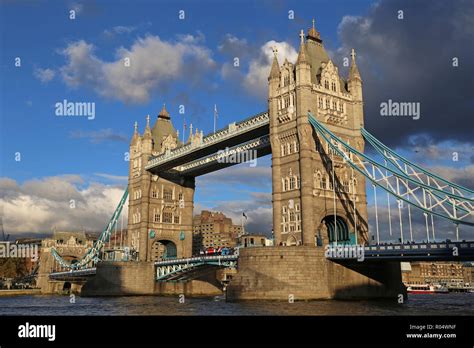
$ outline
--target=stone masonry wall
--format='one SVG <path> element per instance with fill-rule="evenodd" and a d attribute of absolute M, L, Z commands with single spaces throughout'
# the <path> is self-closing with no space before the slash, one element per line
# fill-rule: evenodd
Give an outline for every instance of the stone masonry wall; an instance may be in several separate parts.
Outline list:
<path fill-rule="evenodd" d="M 241 249 L 238 265 L 238 271 L 227 288 L 227 296 L 228 300 L 251 299 L 264 299 L 287 300 L 291 294 L 295 300 L 322 299 L 390 298 L 395 298 L 400 294 L 407 295 L 401 282 L 400 263 L 359 263 L 355 262 L 345 265 L 339 264 L 325 259 L 323 248 L 300 246 L 294 247 L 266 247 Z"/>

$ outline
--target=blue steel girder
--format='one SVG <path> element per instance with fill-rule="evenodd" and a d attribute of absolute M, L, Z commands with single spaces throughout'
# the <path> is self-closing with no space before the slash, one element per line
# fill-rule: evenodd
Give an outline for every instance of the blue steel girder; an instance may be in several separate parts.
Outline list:
<path fill-rule="evenodd" d="M 363 258 L 359 262 L 377 262 L 398 261 L 402 262 L 417 261 L 470 261 L 474 260 L 474 241 L 463 241 L 461 242 L 442 242 L 420 243 L 392 244 L 371 245 L 363 247 Z M 335 262 L 342 261 L 351 261 L 358 262 L 356 258 L 361 255 L 354 252 L 350 252 L 352 248 L 362 246 L 350 245 L 332 246 L 335 248 L 340 248 L 341 254 L 338 256 L 333 255 L 326 258 Z"/>
<path fill-rule="evenodd" d="M 176 171 L 181 175 L 192 176 L 196 177 L 207 173 L 221 169 L 250 160 L 270 154 L 271 150 L 270 138 L 267 134 L 258 138 L 246 142 L 236 146 L 231 147 L 213 154 L 177 167 L 172 169 Z M 246 160 L 242 162 L 230 160 L 232 155 L 240 159 L 245 158 Z M 257 154 L 253 157 L 254 152 Z"/>
<path fill-rule="evenodd" d="M 404 202 L 421 210 L 426 214 L 430 214 L 436 216 L 449 220 L 456 224 L 461 224 L 470 226 L 474 226 L 474 210 L 470 209 L 469 202 L 473 199 L 466 197 L 461 197 L 454 193 L 444 191 L 432 182 L 430 184 L 422 182 L 418 179 L 408 175 L 404 172 L 387 166 L 376 161 L 351 146 L 329 130 L 326 126 L 320 123 L 310 112 L 308 116 L 309 121 L 321 138 L 326 142 L 328 149 L 334 154 L 341 157 L 343 161 L 370 181 L 374 187 L 378 187 L 382 189 L 399 200 Z"/>
<path fill-rule="evenodd" d="M 53 280 L 82 280 L 95 275 L 96 274 L 96 270 L 95 266 L 90 268 L 81 269 L 77 270 L 73 270 L 57 272 L 53 272 L 49 274 L 49 278 Z"/>
<path fill-rule="evenodd" d="M 215 153 L 219 150 L 238 145 L 269 134 L 269 113 L 266 111 L 239 122 L 230 124 L 225 128 L 203 137 L 199 143 L 190 143 L 168 151 L 158 156 L 149 159 L 145 169 L 155 174 L 159 174 L 192 161 L 208 156 Z"/>
<path fill-rule="evenodd" d="M 128 196 L 128 186 L 124 192 L 124 193 L 106 227 L 101 233 L 98 238 L 94 243 L 93 247 L 88 250 L 76 263 L 70 263 L 63 259 L 56 250 L 55 248 L 51 248 L 51 253 L 60 266 L 66 269 L 75 270 L 86 268 L 90 268 L 91 265 L 97 263 L 99 259 L 99 255 L 102 249 L 110 237 L 126 203 Z"/>
<path fill-rule="evenodd" d="M 155 262 L 156 272 L 156 280 L 170 280 L 178 278 L 184 278 L 182 276 L 198 269 L 202 269 L 206 267 L 231 268 L 235 268 L 237 264 L 237 255 L 226 255 L 224 256 L 210 256 L 198 257 L 179 259 L 159 261 Z"/>

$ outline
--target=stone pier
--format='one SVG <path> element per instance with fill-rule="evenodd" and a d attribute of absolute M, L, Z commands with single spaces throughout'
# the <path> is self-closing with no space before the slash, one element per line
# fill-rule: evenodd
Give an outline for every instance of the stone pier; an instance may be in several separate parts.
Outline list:
<path fill-rule="evenodd" d="M 155 281 L 154 262 L 106 262 L 98 264 L 96 275 L 92 278 L 82 287 L 81 296 L 116 296 L 139 295 L 179 295 L 183 294 L 187 296 L 213 296 L 223 294 L 215 279 L 215 272 L 207 275 L 200 279 L 185 281 L 173 282 Z"/>
<path fill-rule="evenodd" d="M 324 248 L 301 246 L 287 247 L 260 247 L 241 249 L 239 258 L 238 271 L 227 288 L 227 300 L 252 300 L 256 299 L 283 300 L 287 301 L 291 296 L 295 300 L 336 299 L 358 299 L 391 298 L 396 299 L 400 294 L 406 297 L 406 291 L 401 281 L 400 262 L 373 264 L 366 264 L 355 261 L 347 264 L 340 264 L 327 260 L 324 255 Z"/>

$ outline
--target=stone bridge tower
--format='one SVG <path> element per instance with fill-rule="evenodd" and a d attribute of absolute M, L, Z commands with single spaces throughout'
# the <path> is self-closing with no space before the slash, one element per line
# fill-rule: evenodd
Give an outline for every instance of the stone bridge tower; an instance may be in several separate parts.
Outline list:
<path fill-rule="evenodd" d="M 53 271 L 62 271 L 61 266 L 50 252 L 54 248 L 59 255 L 68 263 L 73 263 L 79 261 L 84 254 L 93 246 L 94 240 L 88 236 L 83 232 L 67 232 L 55 231 L 52 237 L 42 241 L 40 256 L 37 282 L 37 286 L 40 288 L 42 293 L 59 293 L 63 291 L 66 283 L 69 283 L 70 291 L 77 291 L 77 284 L 70 284 L 69 282 L 52 280 L 49 279 L 49 274 Z"/>
<path fill-rule="evenodd" d="M 355 52 L 351 53 L 352 60 L 348 80 L 341 78 L 338 70 L 325 51 L 319 32 L 315 30 L 314 21 L 306 36 L 301 30 L 299 54 L 295 64 L 286 60 L 280 65 L 275 54 L 269 77 L 269 96 L 270 136 L 272 149 L 273 213 L 273 225 L 276 245 L 296 245 L 321 246 L 330 242 L 347 243 L 364 243 L 367 239 L 367 213 L 364 177 L 347 166 L 341 157 L 331 153 L 324 140 L 320 140 L 308 120 L 308 111 L 327 126 L 330 130 L 360 151 L 364 152 L 364 141 L 359 130 L 364 121 L 363 111 L 362 82 L 355 60 Z"/>
<path fill-rule="evenodd" d="M 145 131 L 142 136 L 138 135 L 137 122 L 130 146 L 129 188 L 128 245 L 138 252 L 140 261 L 152 261 L 167 258 L 178 258 L 192 256 L 192 219 L 195 182 L 194 178 L 172 176 L 160 177 L 145 170 L 148 159 L 180 146 L 179 134 L 174 128 L 169 114 L 164 105 L 157 118 L 153 128 L 150 128 L 150 120 L 148 115 Z"/>

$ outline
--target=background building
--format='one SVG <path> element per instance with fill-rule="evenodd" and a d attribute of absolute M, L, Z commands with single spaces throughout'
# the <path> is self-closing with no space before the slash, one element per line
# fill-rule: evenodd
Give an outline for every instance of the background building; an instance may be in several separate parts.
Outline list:
<path fill-rule="evenodd" d="M 406 284 L 450 284 L 461 283 L 468 284 L 472 283 L 472 273 L 474 269 L 470 263 L 452 262 L 412 262 L 402 268 L 402 281 Z"/>
<path fill-rule="evenodd" d="M 193 254 L 199 254 L 200 250 L 204 250 L 210 247 L 227 247 L 232 248 L 237 245 L 237 239 L 242 230 L 242 225 L 234 225 L 232 219 L 227 217 L 222 212 L 212 212 L 203 210 L 200 215 L 194 216 L 193 223 Z"/>
<path fill-rule="evenodd" d="M 239 245 L 242 247 L 256 247 L 273 246 L 273 240 L 268 238 L 264 235 L 260 234 L 243 234 L 239 239 Z"/>

